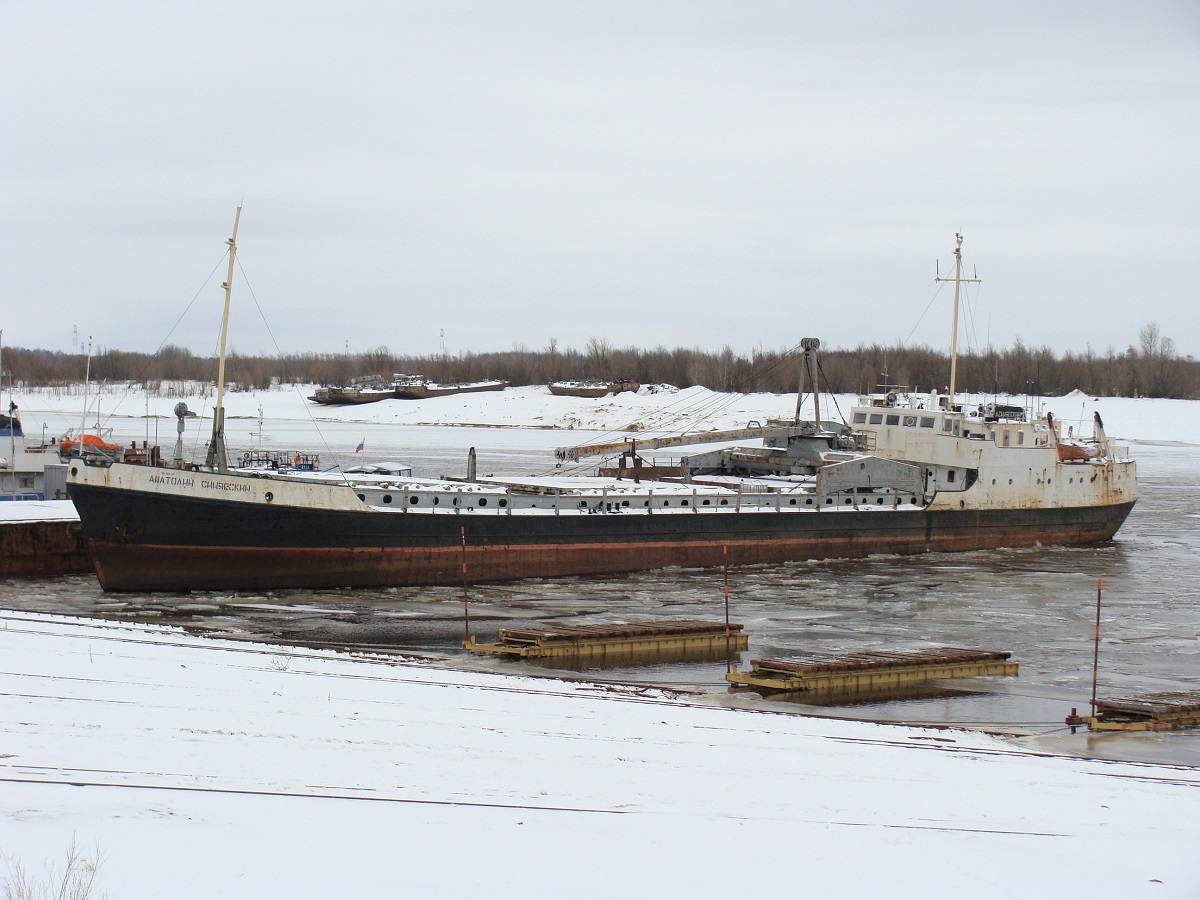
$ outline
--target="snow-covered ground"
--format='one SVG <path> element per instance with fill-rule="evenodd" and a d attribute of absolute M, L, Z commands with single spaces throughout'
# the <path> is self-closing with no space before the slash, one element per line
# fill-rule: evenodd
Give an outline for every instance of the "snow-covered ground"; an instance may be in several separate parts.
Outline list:
<path fill-rule="evenodd" d="M 698 386 L 681 390 L 668 386 L 644 387 L 638 392 L 593 399 L 552 396 L 544 386 L 511 387 L 503 391 L 462 394 L 419 401 L 388 400 L 352 406 L 325 406 L 307 400 L 315 386 L 291 386 L 264 391 L 225 393 L 230 434 L 247 434 L 256 428 L 260 409 L 265 420 L 310 423 L 352 422 L 370 426 L 468 425 L 598 431 L 703 429 L 742 427 L 750 421 L 791 416 L 795 410 L 796 394 L 720 394 Z M 1076 392 L 1057 398 L 1040 398 L 1039 407 L 1052 412 L 1065 424 L 1091 432 L 1092 412 L 1100 412 L 1110 436 L 1123 440 L 1200 442 L 1200 401 L 1129 398 L 1096 398 Z M 211 430 L 212 394 L 188 393 L 183 396 L 147 396 L 123 386 L 106 386 L 99 395 L 99 420 L 123 440 L 144 438 L 147 415 L 158 420 L 158 440 L 165 445 L 175 440 L 174 406 L 182 399 L 206 426 L 189 419 L 188 432 Z M 83 406 L 82 387 L 70 391 L 40 390 L 14 394 L 28 434 L 36 436 L 43 423 L 49 437 L 80 426 Z M 839 419 L 857 400 L 857 394 L 822 398 L 822 419 Z M 89 426 L 96 421 L 97 387 L 91 387 Z M 966 403 L 985 402 L 992 397 L 960 396 Z M 804 416 L 812 416 L 811 397 L 804 405 Z M 1024 406 L 1024 397 L 1006 401 Z M 182 386 L 186 393 L 196 387 Z"/>
<path fill-rule="evenodd" d="M 37 869 L 72 842 L 103 852 L 100 885 L 114 897 L 548 896 L 607 897 L 827 896 L 832 897 L 1200 897 L 1200 773 L 1187 769 L 1033 755 L 976 732 L 934 731 L 721 708 L 652 693 L 631 693 L 585 684 L 455 671 L 435 664 L 350 658 L 330 653 L 206 640 L 151 626 L 68 620 L 42 615 L 5 612 L 0 637 L 2 717 L 0 836 L 5 856 Z"/>

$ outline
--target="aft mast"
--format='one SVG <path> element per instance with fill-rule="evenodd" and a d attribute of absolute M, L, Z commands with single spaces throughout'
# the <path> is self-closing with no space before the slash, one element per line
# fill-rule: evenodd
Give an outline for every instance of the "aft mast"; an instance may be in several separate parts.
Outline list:
<path fill-rule="evenodd" d="M 213 432 L 206 461 L 207 468 L 223 473 L 228 472 L 227 451 L 225 442 L 223 397 L 225 381 L 225 367 L 227 334 L 236 251 L 236 238 L 241 210 L 241 205 L 236 210 L 232 236 L 227 242 L 229 249 L 229 258 L 227 278 L 223 285 L 225 292 L 225 299 L 220 336 L 219 358 L 217 384 L 217 397 L 214 412 Z"/>
<path fill-rule="evenodd" d="M 969 278 L 962 278 L 962 267 L 961 246 L 963 242 L 963 236 L 956 233 L 955 264 L 955 275 L 953 279 L 948 278 L 936 277 L 935 282 L 953 282 L 955 286 L 954 295 L 951 353 L 951 369 L 947 403 L 947 410 L 953 413 L 955 406 L 958 328 L 959 310 L 960 285 L 965 282 L 980 282 L 979 277 Z"/>

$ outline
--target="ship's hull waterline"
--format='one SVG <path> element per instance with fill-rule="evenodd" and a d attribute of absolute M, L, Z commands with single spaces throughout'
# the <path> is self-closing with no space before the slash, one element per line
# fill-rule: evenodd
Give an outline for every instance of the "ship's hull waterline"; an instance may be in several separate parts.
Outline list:
<path fill-rule="evenodd" d="M 430 585 L 629 572 L 670 567 L 710 567 L 897 554 L 1094 543 L 1112 538 L 1131 510 L 1133 501 L 1108 505 L 1007 510 L 935 509 L 907 506 L 891 509 L 764 510 L 758 509 L 662 514 L 639 512 L 545 515 L 468 512 L 427 514 L 250 503 L 178 493 L 139 492 L 78 483 L 72 489 L 102 588 L 109 591 L 249 590 Z M 255 491 L 274 484 L 255 480 Z"/>

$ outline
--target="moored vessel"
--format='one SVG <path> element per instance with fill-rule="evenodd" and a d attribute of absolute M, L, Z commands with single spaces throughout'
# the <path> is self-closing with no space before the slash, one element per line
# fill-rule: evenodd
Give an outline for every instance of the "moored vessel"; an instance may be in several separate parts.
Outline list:
<path fill-rule="evenodd" d="M 396 375 L 393 381 L 394 394 L 397 399 L 420 400 L 466 393 L 500 391 L 508 387 L 508 382 L 498 379 L 492 379 L 475 382 L 437 383 L 420 376 L 406 376 Z"/>
<path fill-rule="evenodd" d="M 551 382 L 548 386 L 549 392 L 553 395 L 597 399 L 613 394 L 628 392 L 635 393 L 639 390 L 640 386 L 637 382 L 625 379 L 610 382 L 596 381 L 563 381 Z"/>
<path fill-rule="evenodd" d="M 101 584 L 107 590 L 263 589 L 437 584 L 624 572 L 671 566 L 713 566 L 1056 544 L 1083 544 L 1112 538 L 1136 501 L 1136 467 L 1124 449 L 1110 442 L 1098 417 L 1089 441 L 1064 440 L 1051 417 L 1028 420 L 992 406 L 967 409 L 956 402 L 953 368 L 948 394 L 886 392 L 861 399 L 845 423 L 822 420 L 816 382 L 818 340 L 805 338 L 801 388 L 794 417 L 727 431 L 647 438 L 561 449 L 559 459 L 617 458 L 608 474 L 535 477 L 476 477 L 472 469 L 466 480 L 422 479 L 398 472 L 233 471 L 226 465 L 220 388 L 207 463 L 155 468 L 99 459 L 73 461 L 69 482 Z M 700 444 L 722 445 L 684 456 L 669 470 L 643 466 L 641 451 Z M 799 418 L 805 383 L 813 389 L 814 420 Z M 956 246 L 956 308 L 962 256 Z M 230 280 L 236 246 L 236 222 L 230 244 Z M 738 446 L 744 440 L 761 440 L 761 446 Z"/>

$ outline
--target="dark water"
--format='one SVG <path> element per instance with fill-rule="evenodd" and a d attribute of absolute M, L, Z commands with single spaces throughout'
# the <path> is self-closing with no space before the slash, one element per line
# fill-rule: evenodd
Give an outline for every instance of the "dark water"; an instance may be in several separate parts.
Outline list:
<path fill-rule="evenodd" d="M 748 567 L 729 572 L 731 619 L 744 625 L 751 647 L 738 661 L 810 651 L 889 649 L 939 645 L 1010 651 L 1020 664 L 1019 677 L 955 680 L 953 690 L 919 699 L 817 709 L 786 704 L 820 714 L 920 723 L 953 723 L 1037 733 L 1036 745 L 1046 749 L 1200 764 L 1200 733 L 1068 737 L 1062 719 L 1073 706 L 1086 713 L 1091 685 L 1097 582 L 1103 580 L 1099 697 L 1150 691 L 1200 689 L 1200 565 L 1200 478 L 1195 445 L 1142 443 L 1131 448 L 1138 461 L 1141 499 L 1115 541 L 1085 549 L 1043 548 Z M 173 624 L 207 634 L 332 646 L 373 646 L 392 652 L 427 652 L 461 657 L 461 664 L 504 671 L 535 671 L 520 664 L 468 656 L 460 649 L 464 630 L 462 588 L 274 592 L 269 594 L 105 595 L 91 577 L 0 583 L 0 607 Z M 495 638 L 497 628 L 527 622 L 612 622 L 674 617 L 724 620 L 722 572 L 711 570 L 669 570 L 618 577 L 541 580 L 469 588 L 470 631 L 482 640 Z M 654 666 L 589 672 L 588 677 L 646 682 L 725 693 L 725 662 Z M 426 474 L 455 470 L 460 449 L 486 436 L 458 433 L 452 447 L 430 455 L 415 444 L 379 448 L 378 457 L 404 458 Z M 544 465 L 552 437 L 538 436 L 481 456 L 480 471 L 494 462 L 496 471 L 534 471 Z"/>

